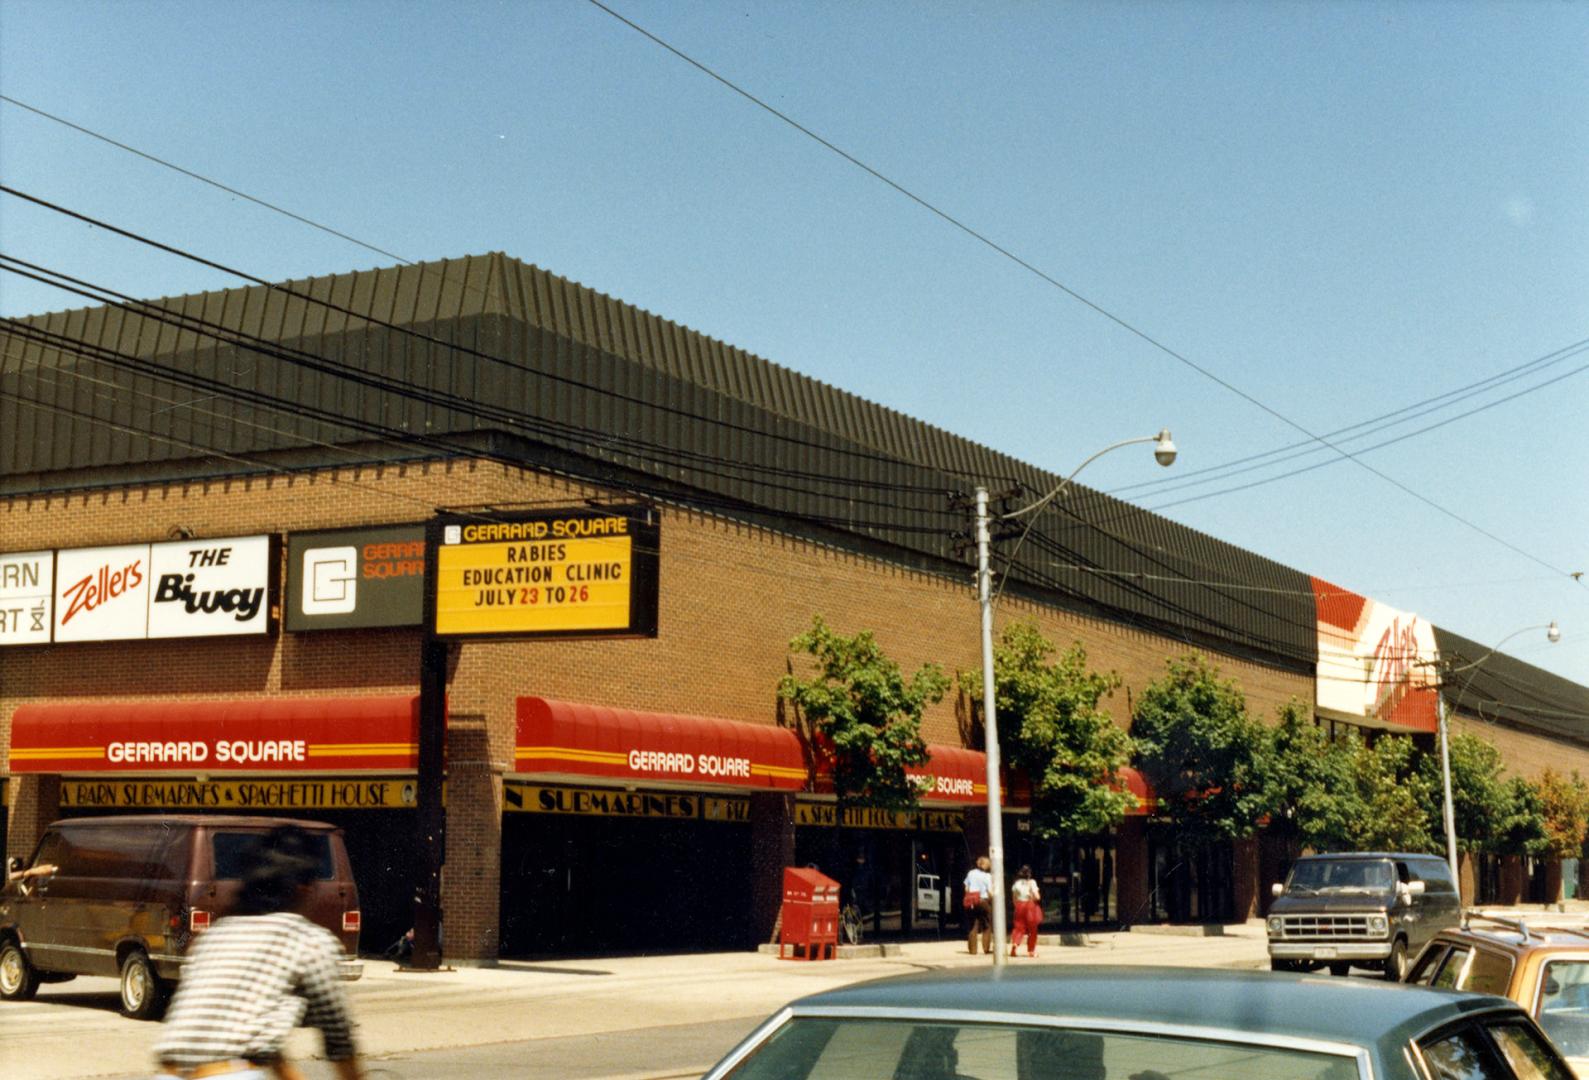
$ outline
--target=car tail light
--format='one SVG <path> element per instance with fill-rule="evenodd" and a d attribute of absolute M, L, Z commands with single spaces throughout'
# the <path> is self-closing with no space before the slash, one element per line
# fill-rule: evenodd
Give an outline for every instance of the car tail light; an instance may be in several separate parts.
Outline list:
<path fill-rule="evenodd" d="M 342 923 L 342 928 L 344 932 L 358 932 L 361 927 L 361 913 L 357 910 L 343 912 Z"/>
<path fill-rule="evenodd" d="M 211 921 L 211 915 L 209 911 L 195 910 L 191 910 L 189 917 L 189 922 L 190 930 L 197 932 L 209 928 Z"/>

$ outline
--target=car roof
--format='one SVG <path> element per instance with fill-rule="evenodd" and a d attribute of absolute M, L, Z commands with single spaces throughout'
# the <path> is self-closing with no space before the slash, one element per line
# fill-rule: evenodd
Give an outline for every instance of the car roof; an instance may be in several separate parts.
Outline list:
<path fill-rule="evenodd" d="M 1443 858 L 1427 854 L 1388 852 L 1339 852 L 1335 853 L 1317 853 L 1300 856 L 1296 861 L 1301 862 L 1350 859 L 1375 860 L 1430 861 L 1445 862 Z"/>
<path fill-rule="evenodd" d="M 1271 972 L 1155 967 L 1067 966 L 990 969 L 927 973 L 873 981 L 810 996 L 794 1003 L 797 1008 L 814 1011 L 855 1008 L 937 1009 L 1162 1024 L 1269 1034 L 1363 1046 L 1383 1045 L 1384 1036 L 1400 1044 L 1443 1022 L 1493 1008 L 1518 1009 L 1514 1002 L 1495 996 L 1386 983 Z"/>
<path fill-rule="evenodd" d="M 1462 928 L 1451 927 L 1436 933 L 1436 940 L 1448 942 L 1477 943 L 1495 947 L 1509 952 L 1520 953 L 1545 949 L 1580 951 L 1589 950 L 1589 925 L 1579 927 L 1559 926 L 1530 922 L 1526 938 L 1520 930 L 1492 924 Z"/>
<path fill-rule="evenodd" d="M 49 828 L 69 828 L 86 825 L 146 826 L 189 826 L 206 825 L 211 827 L 268 829 L 283 826 L 295 826 L 310 830 L 335 830 L 337 826 L 318 821 L 244 815 L 155 814 L 75 817 L 54 821 Z"/>

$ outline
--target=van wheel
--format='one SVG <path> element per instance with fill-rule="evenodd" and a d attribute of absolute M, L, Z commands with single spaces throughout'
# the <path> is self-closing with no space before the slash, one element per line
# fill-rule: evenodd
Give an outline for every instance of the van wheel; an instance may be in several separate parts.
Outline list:
<path fill-rule="evenodd" d="M 1407 945 L 1405 939 L 1397 938 L 1393 944 L 1391 953 L 1384 963 L 1383 977 L 1386 981 L 1397 982 L 1403 981 L 1407 972 L 1408 963 L 1407 956 Z"/>
<path fill-rule="evenodd" d="M 155 972 L 146 954 L 141 950 L 135 949 L 127 954 L 121 965 L 120 984 L 120 1001 L 123 1014 L 136 1019 L 156 1019 L 163 1013 L 166 994 L 165 985 Z"/>
<path fill-rule="evenodd" d="M 33 998 L 40 983 L 39 976 L 16 941 L 11 938 L 0 943 L 0 999 L 11 1001 L 25 1001 Z"/>

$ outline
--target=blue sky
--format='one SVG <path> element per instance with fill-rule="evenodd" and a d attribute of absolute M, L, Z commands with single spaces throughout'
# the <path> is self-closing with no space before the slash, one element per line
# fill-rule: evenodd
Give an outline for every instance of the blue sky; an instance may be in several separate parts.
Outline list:
<path fill-rule="evenodd" d="M 1108 443 L 1170 426 L 1183 456 L 1162 474 L 1145 448 L 1102 458 L 1082 479 L 1133 500 L 1185 523 L 1486 641 L 1558 618 L 1563 642 L 1528 633 L 1506 651 L 1589 683 L 1589 589 L 1564 573 L 1589 569 L 1589 485 L 1580 444 L 1589 410 L 1589 371 L 1362 457 L 1381 472 L 1532 556 L 1526 558 L 1349 462 L 1190 503 L 1281 467 L 1192 488 L 1189 472 L 1299 441 L 1297 430 L 979 243 L 583 0 L 530 3 L 85 3 L 0 0 L 0 91 L 413 260 L 502 250 L 788 366 L 1062 473 Z M 1589 337 L 1589 7 L 1580 4 L 936 3 L 614 3 L 615 9 L 1170 349 L 1315 434 L 1346 426 L 1542 358 Z M 0 102 L 0 173 L 8 184 L 270 279 L 331 273 L 392 262 Z M 139 296 L 222 288 L 234 280 L 0 198 L 0 249 Z M 78 306 L 66 295 L 0 274 L 0 313 L 15 315 Z M 1410 426 L 1422 426 L 1589 365 L 1579 353 Z"/>

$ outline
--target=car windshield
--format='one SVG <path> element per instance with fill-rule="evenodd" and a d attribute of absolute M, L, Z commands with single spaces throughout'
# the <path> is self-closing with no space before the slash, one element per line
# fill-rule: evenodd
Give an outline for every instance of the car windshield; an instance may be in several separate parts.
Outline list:
<path fill-rule="evenodd" d="M 1541 981 L 1537 1013 L 1539 1023 L 1549 1037 L 1566 1056 L 1577 1059 L 1589 1058 L 1589 960 L 1552 960 L 1545 965 Z"/>
<path fill-rule="evenodd" d="M 1356 1058 L 1285 1048 L 1147 1034 L 1086 1031 L 992 1023 L 943 1023 L 902 1020 L 794 1018 L 728 1074 L 739 1080 L 1054 1080 L 1114 1077 L 1174 1077 L 1178 1080 L 1351 1080 L 1359 1075 Z"/>
<path fill-rule="evenodd" d="M 1395 881 L 1395 873 L 1390 863 L 1384 860 L 1345 859 L 1341 860 L 1310 860 L 1297 863 L 1292 872 L 1287 891 L 1318 893 L 1346 893 L 1350 892 L 1379 893 L 1388 890 Z"/>

